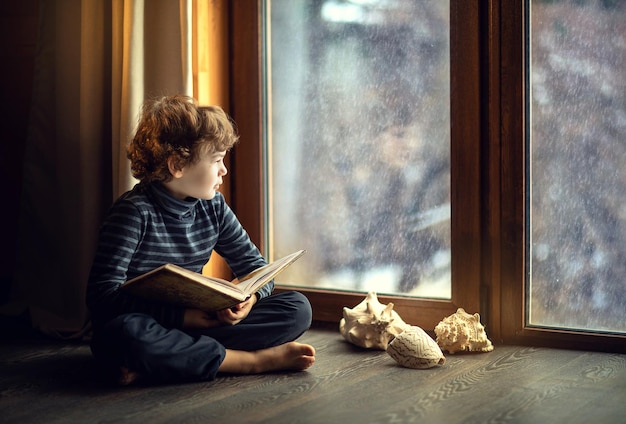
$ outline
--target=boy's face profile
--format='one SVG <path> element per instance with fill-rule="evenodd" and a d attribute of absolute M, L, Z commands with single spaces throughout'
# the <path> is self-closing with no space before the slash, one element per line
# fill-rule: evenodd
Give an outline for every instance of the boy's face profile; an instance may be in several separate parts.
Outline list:
<path fill-rule="evenodd" d="M 227 169 L 224 163 L 224 159 L 226 155 L 226 151 L 210 153 L 202 157 L 200 161 L 194 164 L 190 165 L 178 170 L 170 168 L 173 178 L 164 184 L 175 197 L 182 199 L 189 197 L 201 199 L 210 200 L 215 196 L 220 186 L 223 182 L 223 178 L 227 173 Z"/>

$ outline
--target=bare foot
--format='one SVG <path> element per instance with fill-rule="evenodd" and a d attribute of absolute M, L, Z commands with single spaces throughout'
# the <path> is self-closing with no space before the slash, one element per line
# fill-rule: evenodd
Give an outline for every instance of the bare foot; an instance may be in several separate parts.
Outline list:
<path fill-rule="evenodd" d="M 243 374 L 251 374 L 268 372 L 272 371 L 293 370 L 299 371 L 304 370 L 312 366 L 315 361 L 315 350 L 313 346 L 296 342 L 289 342 L 282 345 L 250 352 L 227 349 L 225 358 L 219 369 L 220 372 Z"/>
<path fill-rule="evenodd" d="M 119 384 L 125 386 L 129 385 L 133 383 L 139 379 L 140 375 L 139 373 L 132 371 L 125 367 L 120 367 L 120 372 L 119 376 L 118 381 Z"/>

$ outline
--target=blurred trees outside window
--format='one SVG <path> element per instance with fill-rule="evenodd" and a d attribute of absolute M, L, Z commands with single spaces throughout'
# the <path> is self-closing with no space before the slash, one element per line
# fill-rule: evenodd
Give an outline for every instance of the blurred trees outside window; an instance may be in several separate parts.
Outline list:
<path fill-rule="evenodd" d="M 530 102 L 529 137 L 529 220 L 527 314 L 528 324 L 537 326 L 626 333 L 626 2 L 615 0 L 567 0 L 557 1 L 533 0 L 531 4 L 529 72 Z"/>
<path fill-rule="evenodd" d="M 376 0 L 271 0 L 269 10 L 267 91 L 269 131 L 268 160 L 271 248 L 277 258 L 298 249 L 307 249 L 307 256 L 280 276 L 279 283 L 327 289 L 409 295 L 430 298 L 450 298 L 451 287 L 450 196 L 450 1 Z"/>

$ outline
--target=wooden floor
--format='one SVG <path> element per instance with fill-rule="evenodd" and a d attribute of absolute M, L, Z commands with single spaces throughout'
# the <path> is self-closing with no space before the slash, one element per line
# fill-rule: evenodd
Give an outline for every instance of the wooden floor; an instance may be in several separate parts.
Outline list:
<path fill-rule="evenodd" d="M 212 382 L 159 386 L 114 387 L 100 380 L 88 347 L 84 342 L 64 342 L 29 336 L 3 340 L 0 349 L 0 422 L 5 423 L 215 423 L 373 423 L 594 423 L 626 423 L 626 355 L 498 345 L 492 353 L 448 355 L 444 366 L 426 370 L 414 370 L 401 367 L 384 352 L 363 350 L 345 342 L 336 330 L 317 328 L 306 333 L 300 340 L 313 344 L 318 352 L 316 364 L 306 372 L 278 373 L 258 376 L 226 376 Z"/>

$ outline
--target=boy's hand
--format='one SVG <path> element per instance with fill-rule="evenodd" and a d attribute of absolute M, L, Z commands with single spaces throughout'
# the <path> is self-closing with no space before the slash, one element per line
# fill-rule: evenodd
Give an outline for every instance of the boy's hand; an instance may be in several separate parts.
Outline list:
<path fill-rule="evenodd" d="M 247 300 L 243 302 L 238 304 L 231 308 L 218 311 L 216 313 L 217 320 L 223 325 L 235 325 L 237 324 L 247 317 L 252 307 L 256 303 L 257 299 L 256 293 Z"/>
<path fill-rule="evenodd" d="M 201 329 L 215 327 L 220 325 L 220 323 L 215 316 L 204 311 L 197 309 L 186 309 L 184 315 L 183 328 L 192 329 Z"/>

